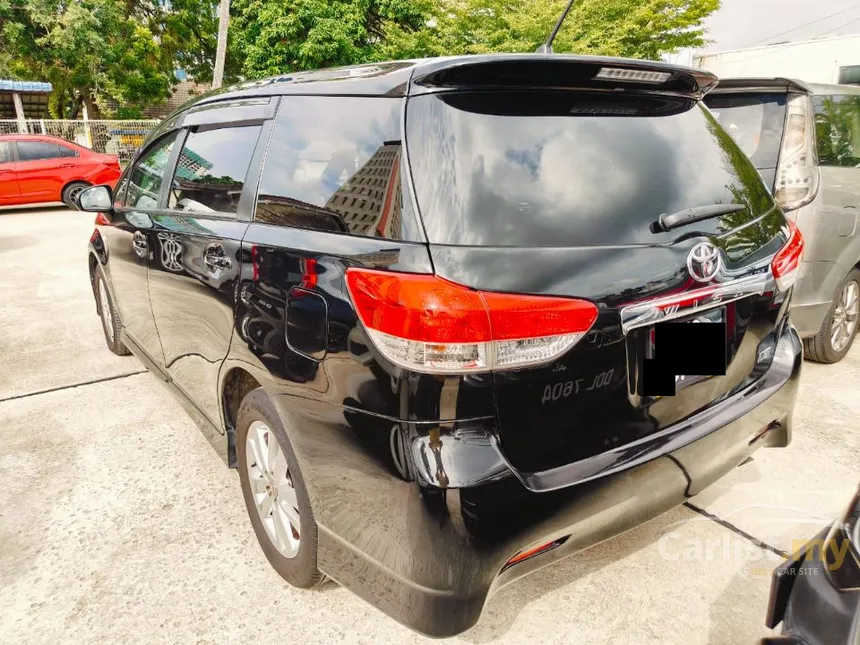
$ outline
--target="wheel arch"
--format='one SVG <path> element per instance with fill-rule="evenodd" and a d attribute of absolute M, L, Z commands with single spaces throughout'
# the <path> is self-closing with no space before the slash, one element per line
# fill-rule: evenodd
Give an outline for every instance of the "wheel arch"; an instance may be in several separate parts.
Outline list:
<path fill-rule="evenodd" d="M 237 468 L 236 441 L 236 430 L 239 408 L 242 401 L 249 392 L 263 386 L 257 378 L 248 370 L 240 366 L 227 366 L 222 377 L 220 391 L 221 406 L 228 446 L 227 451 L 229 468 Z"/>

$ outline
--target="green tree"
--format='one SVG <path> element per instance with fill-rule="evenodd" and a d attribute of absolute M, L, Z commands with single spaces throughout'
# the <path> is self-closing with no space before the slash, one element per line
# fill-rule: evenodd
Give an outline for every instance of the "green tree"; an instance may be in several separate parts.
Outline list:
<path fill-rule="evenodd" d="M 426 22 L 430 14 L 430 4 L 424 1 L 396 0 L 236 0 L 232 7 L 233 18 L 231 26 L 239 55 L 244 59 L 243 72 L 250 77 L 272 75 L 291 71 L 357 63 L 378 60 L 389 31 L 396 30 L 411 32 L 426 29 Z"/>
<path fill-rule="evenodd" d="M 367 0 L 357 2 L 313 0 L 236 0 L 234 25 L 238 54 L 244 57 L 243 73 L 252 77 L 327 66 L 412 57 L 499 52 L 533 52 L 547 37 L 567 0 L 423 0 L 419 2 Z M 682 48 L 701 46 L 706 42 L 703 20 L 719 7 L 719 0 L 581 0 L 575 4 L 554 43 L 554 51 L 654 59 Z"/>

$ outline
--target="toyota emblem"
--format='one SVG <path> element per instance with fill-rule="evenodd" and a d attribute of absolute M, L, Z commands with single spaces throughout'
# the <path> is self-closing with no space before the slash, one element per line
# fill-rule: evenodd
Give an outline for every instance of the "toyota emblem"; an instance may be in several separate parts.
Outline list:
<path fill-rule="evenodd" d="M 687 258 L 687 266 L 690 276 L 695 280 L 699 282 L 708 282 L 715 278 L 720 271 L 721 267 L 721 256 L 718 248 L 708 242 L 703 242 L 695 245 L 690 252 Z"/>

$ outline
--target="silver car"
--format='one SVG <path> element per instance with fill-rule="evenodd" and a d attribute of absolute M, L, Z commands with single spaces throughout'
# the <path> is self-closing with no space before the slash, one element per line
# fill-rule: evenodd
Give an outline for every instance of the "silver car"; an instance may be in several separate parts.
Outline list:
<path fill-rule="evenodd" d="M 860 313 L 860 162 L 860 87 L 848 85 L 822 85 L 781 78 L 739 78 L 721 80 L 719 86 L 704 99 L 712 113 L 752 160 L 789 219 L 797 225 L 805 239 L 803 263 L 793 297 L 792 320 L 803 338 L 806 357 L 817 362 L 833 363 L 842 359 L 848 352 L 856 335 Z"/>

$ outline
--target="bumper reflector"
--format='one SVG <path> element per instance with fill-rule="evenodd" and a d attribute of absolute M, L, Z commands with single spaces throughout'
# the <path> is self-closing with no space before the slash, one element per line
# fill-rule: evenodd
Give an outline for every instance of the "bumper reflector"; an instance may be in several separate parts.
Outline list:
<path fill-rule="evenodd" d="M 565 536 L 533 548 L 521 551 L 508 560 L 501 570 L 504 571 L 514 565 L 541 554 L 549 551 L 563 544 L 568 540 L 569 536 Z"/>

